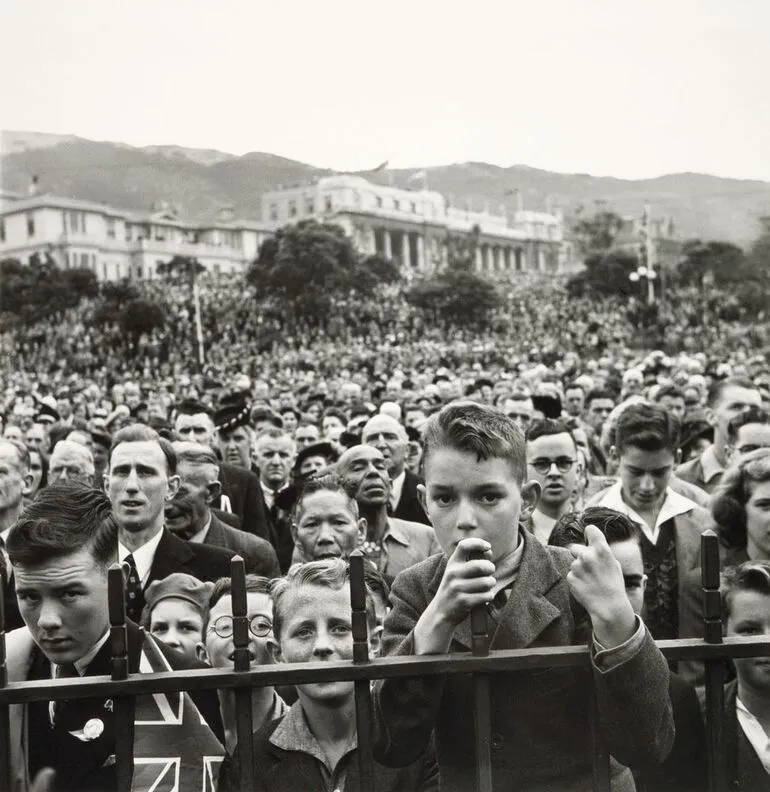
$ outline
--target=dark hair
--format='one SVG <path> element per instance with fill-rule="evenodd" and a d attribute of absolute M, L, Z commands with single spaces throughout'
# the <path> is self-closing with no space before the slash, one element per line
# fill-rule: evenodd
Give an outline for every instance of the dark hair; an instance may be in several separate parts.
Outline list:
<path fill-rule="evenodd" d="M 755 384 L 750 379 L 739 377 L 733 377 L 722 380 L 715 380 L 709 388 L 707 396 L 707 405 L 713 408 L 721 398 L 725 390 L 729 387 L 738 387 L 750 390 L 757 390 Z"/>
<path fill-rule="evenodd" d="M 259 422 L 266 421 L 272 424 L 272 426 L 278 429 L 283 429 L 283 418 L 270 407 L 256 406 L 258 407 L 253 408 L 250 415 L 250 422 L 253 427 Z"/>
<path fill-rule="evenodd" d="M 344 427 L 346 426 L 349 420 L 347 414 L 342 410 L 334 406 L 324 409 L 321 419 L 321 423 L 323 423 L 323 419 L 330 417 L 335 417 L 340 420 Z"/>
<path fill-rule="evenodd" d="M 144 442 L 154 442 L 158 444 L 162 451 L 166 461 L 167 471 L 170 476 L 176 474 L 177 466 L 176 454 L 170 441 L 162 437 L 154 430 L 144 424 L 132 424 L 117 431 L 113 436 L 109 454 L 110 463 L 115 450 L 121 443 Z"/>
<path fill-rule="evenodd" d="M 371 561 L 365 559 L 364 564 L 364 576 L 367 589 L 371 591 L 372 595 L 380 598 L 387 607 L 389 598 L 390 588 L 384 576 Z"/>
<path fill-rule="evenodd" d="M 566 434 L 574 441 L 570 431 L 562 421 L 546 418 L 533 421 L 528 428 L 525 439 L 529 442 L 545 436 L 552 436 L 562 434 Z"/>
<path fill-rule="evenodd" d="M 667 397 L 678 398 L 684 400 L 684 391 L 674 384 L 668 384 L 660 387 L 655 394 L 654 399 L 656 403 L 660 402 L 663 398 Z"/>
<path fill-rule="evenodd" d="M 618 454 L 622 454 L 629 446 L 652 452 L 666 450 L 676 453 L 679 443 L 680 424 L 677 419 L 661 406 L 644 403 L 635 403 L 627 406 L 618 416 L 614 429 L 614 445 Z"/>
<path fill-rule="evenodd" d="M 427 420 L 423 428 L 424 450 L 421 466 L 425 472 L 430 455 L 440 448 L 447 448 L 475 454 L 478 461 L 501 457 L 511 465 L 517 482 L 521 484 L 526 478 L 526 446 L 524 434 L 516 423 L 497 409 L 473 402 L 457 401 L 447 405 Z"/>
<path fill-rule="evenodd" d="M 204 637 L 208 627 L 210 610 L 224 597 L 232 594 L 232 578 L 228 577 L 222 577 L 215 582 L 209 598 L 207 610 L 204 615 L 203 626 L 203 631 Z M 271 580 L 265 577 L 250 573 L 245 575 L 245 587 L 246 593 L 259 593 L 271 596 Z"/>
<path fill-rule="evenodd" d="M 585 404 L 586 408 L 589 408 L 592 402 L 599 399 L 610 400 L 615 404 L 615 397 L 613 393 L 608 390 L 596 388 L 587 393 L 585 399 Z"/>
<path fill-rule="evenodd" d="M 739 413 L 730 420 L 728 424 L 727 437 L 732 444 L 737 438 L 738 432 L 741 427 L 750 424 L 770 424 L 770 413 L 759 407 L 753 406 L 748 409 Z"/>
<path fill-rule="evenodd" d="M 42 470 L 40 482 L 36 492 L 39 492 L 47 486 L 48 482 L 49 464 L 48 457 L 41 451 L 35 449 L 29 452 L 30 456 L 30 469 L 31 467 L 31 454 L 36 453 L 40 459 L 41 463 L 41 470 Z"/>
<path fill-rule="evenodd" d="M 105 493 L 75 481 L 59 481 L 41 490 L 11 529 L 6 541 L 6 549 L 13 566 L 36 566 L 73 553 L 85 547 L 89 549 L 95 561 L 105 567 L 117 560 L 118 528 L 113 516 L 110 501 Z"/>
<path fill-rule="evenodd" d="M 710 507 L 720 539 L 725 546 L 731 548 L 745 548 L 747 543 L 747 522 L 745 505 L 751 495 L 751 485 L 770 480 L 770 448 L 761 448 L 747 454 L 726 470 L 711 496 Z"/>
<path fill-rule="evenodd" d="M 213 419 L 214 411 L 208 406 L 198 400 L 190 399 L 184 399 L 174 407 L 175 417 L 181 415 L 189 415 L 206 414 L 208 417 Z"/>
<path fill-rule="evenodd" d="M 585 396 L 586 392 L 585 388 L 579 383 L 574 381 L 569 383 L 564 386 L 564 393 L 570 390 L 579 389 Z"/>
<path fill-rule="evenodd" d="M 279 415 L 282 419 L 285 414 L 291 413 L 295 418 L 298 424 L 303 414 L 295 407 L 289 406 L 281 409 L 280 408 Z M 283 427 L 283 421 L 282 424 Z"/>
<path fill-rule="evenodd" d="M 562 515 L 555 524 L 548 542 L 549 545 L 566 548 L 573 544 L 586 544 L 585 535 L 585 526 L 594 524 L 606 537 L 608 544 L 613 544 L 629 540 L 640 542 L 640 531 L 637 525 L 627 516 L 610 508 L 597 506 L 587 508 L 581 512 L 572 512 Z"/>
<path fill-rule="evenodd" d="M 720 588 L 723 620 L 725 624 L 730 615 L 731 599 L 732 595 L 740 591 L 747 591 L 759 593 L 765 595 L 770 595 L 770 561 L 762 560 L 760 561 L 747 561 L 724 570 L 721 576 L 721 584 Z"/>
<path fill-rule="evenodd" d="M 292 521 L 296 524 L 302 512 L 302 505 L 305 498 L 322 491 L 337 492 L 345 496 L 354 517 L 358 520 L 359 512 L 356 497 L 356 492 L 344 482 L 343 478 L 336 472 L 332 470 L 326 470 L 301 482 L 301 487 L 292 510 Z"/>

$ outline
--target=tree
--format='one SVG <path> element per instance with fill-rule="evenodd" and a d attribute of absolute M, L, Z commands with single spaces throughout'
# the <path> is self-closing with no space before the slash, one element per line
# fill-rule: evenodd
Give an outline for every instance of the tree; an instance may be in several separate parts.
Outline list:
<path fill-rule="evenodd" d="M 201 264 L 199 260 L 193 257 L 176 255 L 169 262 L 161 262 L 156 266 L 156 271 L 159 276 L 171 282 L 194 282 L 195 278 L 206 271 L 205 266 Z"/>
<path fill-rule="evenodd" d="M 143 298 L 139 298 L 127 303 L 118 318 L 119 324 L 129 343 L 129 348 L 136 353 L 142 335 L 152 333 L 153 330 L 161 328 L 165 325 L 166 314 L 161 305 Z"/>
<path fill-rule="evenodd" d="M 615 213 L 610 211 L 601 211 L 588 218 L 581 217 L 573 224 L 572 231 L 576 238 L 579 251 L 585 257 L 600 251 L 609 251 L 613 246 L 616 238 L 623 226 L 623 219 Z"/>
<path fill-rule="evenodd" d="M 307 220 L 280 229 L 262 244 L 257 258 L 249 267 L 246 280 L 255 287 L 259 298 L 272 298 L 289 307 L 297 320 L 301 319 L 315 326 L 325 324 L 335 299 L 350 295 L 371 296 L 378 285 L 398 280 L 401 276 L 395 266 L 380 256 L 364 257 L 358 253 L 342 227 L 333 224 Z"/>
<path fill-rule="evenodd" d="M 574 296 L 582 296 L 591 294 L 604 295 L 638 296 L 640 287 L 638 283 L 631 281 L 629 276 L 638 268 L 638 259 L 635 254 L 621 249 L 607 252 L 596 252 L 588 256 L 585 260 L 585 269 L 574 276 L 567 283 L 567 291 Z"/>
<path fill-rule="evenodd" d="M 456 326 L 483 329 L 493 324 L 496 313 L 502 305 L 502 298 L 497 288 L 491 281 L 472 271 L 463 270 L 456 265 L 429 277 L 416 280 L 405 295 L 407 302 L 429 315 L 434 322 L 443 319 Z"/>
<path fill-rule="evenodd" d="M 747 262 L 743 249 L 729 242 L 715 241 L 704 242 L 694 238 L 683 245 L 681 258 L 677 268 L 677 276 L 682 284 L 702 286 L 709 279 L 716 285 L 722 286 L 741 280 L 747 273 Z"/>

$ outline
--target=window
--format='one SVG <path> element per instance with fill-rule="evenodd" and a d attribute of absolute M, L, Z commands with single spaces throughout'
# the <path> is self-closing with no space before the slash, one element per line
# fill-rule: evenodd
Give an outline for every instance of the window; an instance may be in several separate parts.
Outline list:
<path fill-rule="evenodd" d="M 107 218 L 106 223 L 106 228 L 107 238 L 114 239 L 116 235 L 115 230 L 115 222 L 114 218 Z"/>
<path fill-rule="evenodd" d="M 88 254 L 86 253 L 81 253 L 80 257 L 81 267 L 83 268 L 87 268 L 88 266 Z"/>
<path fill-rule="evenodd" d="M 33 237 L 35 234 L 35 221 L 34 214 L 28 213 L 26 216 L 27 231 L 28 237 Z"/>
<path fill-rule="evenodd" d="M 103 262 L 102 265 L 102 270 L 103 278 L 105 281 L 108 277 L 108 273 L 107 262 Z"/>
<path fill-rule="evenodd" d="M 132 241 L 132 227 L 131 225 L 127 223 L 125 227 L 125 241 L 129 242 Z"/>
<path fill-rule="evenodd" d="M 415 202 L 411 202 L 411 212 L 415 214 L 417 213 L 417 207 Z"/>
<path fill-rule="evenodd" d="M 397 211 L 400 209 L 400 204 L 398 200 L 394 198 L 393 203 L 393 209 Z"/>
<path fill-rule="evenodd" d="M 377 195 L 376 200 L 376 204 L 377 208 L 382 208 L 383 206 L 383 201 L 381 197 Z"/>
<path fill-rule="evenodd" d="M 308 214 L 313 214 L 315 210 L 315 203 L 314 198 L 307 198 L 306 201 L 306 210 Z"/>
<path fill-rule="evenodd" d="M 273 221 L 277 221 L 278 219 L 278 209 L 276 204 L 271 204 L 270 207 L 270 220 Z"/>
<path fill-rule="evenodd" d="M 166 241 L 166 228 L 159 226 L 155 228 L 155 233 L 154 238 L 158 241 Z"/>
<path fill-rule="evenodd" d="M 332 196 L 325 196 L 325 210 L 328 211 L 332 211 L 333 207 L 333 203 Z"/>
<path fill-rule="evenodd" d="M 296 201 L 290 200 L 288 206 L 288 213 L 290 217 L 295 217 L 297 214 L 297 208 Z"/>
<path fill-rule="evenodd" d="M 5 242 L 6 238 L 5 226 L 5 222 L 4 218 L 0 218 L 0 242 Z"/>

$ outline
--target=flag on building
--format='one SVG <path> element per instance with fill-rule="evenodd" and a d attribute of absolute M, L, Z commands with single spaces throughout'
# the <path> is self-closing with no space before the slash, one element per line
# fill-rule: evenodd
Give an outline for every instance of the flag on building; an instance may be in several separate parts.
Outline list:
<path fill-rule="evenodd" d="M 388 168 L 389 162 L 390 161 L 386 160 L 376 167 L 377 168 L 372 169 L 372 172 L 380 172 L 385 170 Z"/>
<path fill-rule="evenodd" d="M 134 736 L 134 769 L 131 792 L 215 792 L 219 769 L 224 756 L 224 749 L 202 717 L 189 694 L 185 692 L 139 696 L 136 701 Z M 140 673 L 168 672 L 172 670 L 154 640 L 147 637 L 144 642 L 140 664 Z"/>

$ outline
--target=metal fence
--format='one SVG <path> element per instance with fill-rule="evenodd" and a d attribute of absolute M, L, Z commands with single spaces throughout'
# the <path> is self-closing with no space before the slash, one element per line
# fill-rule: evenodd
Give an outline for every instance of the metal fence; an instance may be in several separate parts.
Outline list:
<path fill-rule="evenodd" d="M 251 741 L 252 727 L 251 694 L 252 687 L 302 684 L 310 682 L 353 681 L 355 686 L 359 766 L 362 790 L 374 789 L 370 680 L 443 674 L 473 674 L 475 682 L 476 792 L 492 791 L 490 701 L 489 674 L 507 671 L 534 671 L 556 667 L 589 667 L 590 657 L 588 646 L 563 646 L 516 650 L 489 650 L 485 611 L 472 614 L 473 653 L 414 657 L 368 658 L 368 648 L 363 556 L 356 552 L 351 558 L 351 596 L 354 649 L 353 662 L 330 662 L 250 667 L 246 587 L 243 561 L 237 557 L 232 564 L 233 639 L 235 647 L 234 670 L 212 669 L 129 675 L 122 569 L 116 564 L 109 570 L 110 638 L 112 649 L 112 676 L 7 683 L 5 636 L 0 612 L 0 791 L 12 788 L 9 752 L 9 704 L 102 696 L 113 698 L 116 723 L 116 758 L 119 792 L 131 791 L 133 697 L 138 695 L 209 689 L 234 690 L 242 790 L 253 789 L 255 771 Z M 727 792 L 724 769 L 722 720 L 724 659 L 770 655 L 770 638 L 723 639 L 719 587 L 720 562 L 717 536 L 709 531 L 702 537 L 702 580 L 704 592 L 704 640 L 685 639 L 656 642 L 669 661 L 702 661 L 705 666 L 706 724 L 710 792 Z M 594 788 L 597 792 L 610 791 L 609 758 L 594 711 L 592 716 Z"/>

